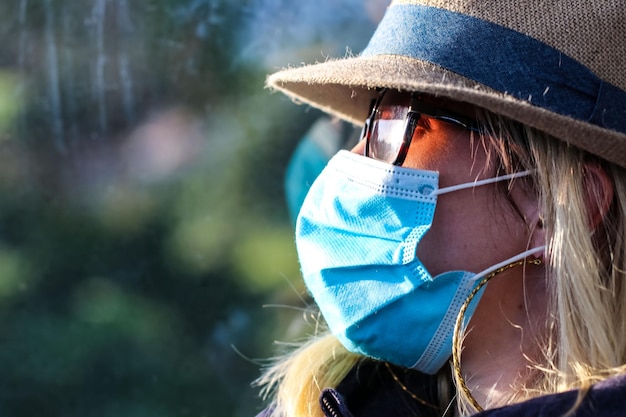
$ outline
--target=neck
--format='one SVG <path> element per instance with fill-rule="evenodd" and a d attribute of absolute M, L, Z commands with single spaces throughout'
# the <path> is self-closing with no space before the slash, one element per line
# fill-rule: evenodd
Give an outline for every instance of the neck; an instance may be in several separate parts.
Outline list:
<path fill-rule="evenodd" d="M 523 269 L 517 268 L 502 273 L 490 281 L 471 320 L 464 338 L 460 368 L 469 391 L 480 406 L 485 409 L 505 405 L 525 397 L 524 387 L 530 385 L 533 373 L 532 366 L 541 357 L 540 342 L 546 334 L 544 329 L 545 315 L 540 305 L 545 305 L 542 298 L 546 296 L 542 266 L 526 265 Z"/>
<path fill-rule="evenodd" d="M 515 401 L 522 393 L 522 389 L 529 377 L 529 373 L 527 369 L 528 364 L 525 358 L 521 357 L 515 358 L 491 358 L 481 363 L 479 367 L 475 367 L 470 364 L 464 364 L 464 373 L 467 385 L 476 401 L 485 409 L 503 406 Z M 517 349 L 519 352 L 519 345 Z"/>

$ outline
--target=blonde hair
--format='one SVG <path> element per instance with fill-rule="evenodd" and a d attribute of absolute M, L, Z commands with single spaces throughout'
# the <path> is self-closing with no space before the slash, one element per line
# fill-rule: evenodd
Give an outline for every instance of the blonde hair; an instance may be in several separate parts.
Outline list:
<path fill-rule="evenodd" d="M 538 342 L 544 354 L 541 361 L 527 364 L 533 371 L 517 392 L 511 392 L 508 404 L 540 395 L 581 388 L 581 397 L 593 382 L 626 372 L 626 283 L 626 175 L 624 169 L 534 129 L 492 114 L 480 113 L 478 118 L 485 129 L 485 146 L 497 153 L 501 170 L 507 173 L 530 169 L 535 171 L 531 186 L 537 194 L 542 208 L 547 248 L 547 280 L 550 296 L 546 320 L 547 338 Z M 323 415 L 317 401 L 322 388 L 336 386 L 361 358 L 346 351 L 332 335 L 324 334 L 315 337 L 275 362 L 256 383 L 264 386 L 263 395 L 273 396 L 272 406 L 278 417 L 319 417 Z M 614 185 L 614 199 L 601 224 L 594 231 L 590 224 L 588 209 L 591 200 L 585 184 L 588 164 L 596 164 L 608 174 Z M 469 398 L 460 390 L 457 395 L 458 406 L 462 415 L 475 411 Z"/>
<path fill-rule="evenodd" d="M 262 377 L 254 383 L 263 386 L 262 395 L 266 398 L 273 395 L 272 407 L 276 416 L 293 417 L 324 417 L 318 404 L 318 400 L 322 389 L 329 387 L 336 387 L 356 364 L 361 357 L 346 350 L 334 336 L 325 332 L 313 337 L 300 346 L 283 356 L 267 369 Z"/>
<path fill-rule="evenodd" d="M 486 131 L 484 135 L 498 154 L 504 171 L 511 172 L 528 169 L 534 170 L 533 185 L 541 205 L 547 245 L 547 283 L 550 295 L 546 327 L 548 334 L 540 347 L 544 354 L 542 363 L 529 363 L 533 376 L 515 393 L 511 394 L 509 403 L 544 394 L 560 392 L 571 389 L 581 389 L 580 400 L 591 384 L 626 371 L 626 324 L 623 319 L 626 315 L 626 246 L 626 170 L 596 157 L 586 152 L 534 129 L 492 114 L 480 114 L 479 118 Z M 594 230 L 591 225 L 589 206 L 597 201 L 587 187 L 586 171 L 591 163 L 604 170 L 611 179 L 614 189 L 614 200 L 599 226 Z M 463 392 L 458 392 L 459 407 L 465 414 L 477 411 Z"/>

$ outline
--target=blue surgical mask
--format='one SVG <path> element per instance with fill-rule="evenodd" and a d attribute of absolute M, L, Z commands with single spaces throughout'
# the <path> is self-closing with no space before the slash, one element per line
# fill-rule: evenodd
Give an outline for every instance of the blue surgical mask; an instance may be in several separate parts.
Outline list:
<path fill-rule="evenodd" d="M 304 280 L 332 332 L 350 351 L 434 375 L 451 356 L 454 323 L 462 305 L 476 286 L 480 278 L 503 264 L 525 258 L 540 248 L 519 255 L 478 274 L 466 271 L 449 271 L 433 277 L 416 256 L 417 246 L 432 224 L 438 194 L 509 179 L 530 174 L 525 172 L 439 189 L 437 172 L 405 168 L 391 165 L 346 151 L 340 151 L 328 164 L 312 186 L 299 213 L 296 229 L 296 244 Z M 465 318 L 468 322 L 482 294 L 482 288 L 469 305 Z"/>

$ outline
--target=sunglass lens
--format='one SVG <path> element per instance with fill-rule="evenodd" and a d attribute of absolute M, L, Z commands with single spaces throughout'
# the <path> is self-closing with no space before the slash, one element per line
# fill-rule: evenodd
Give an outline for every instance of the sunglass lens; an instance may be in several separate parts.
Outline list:
<path fill-rule="evenodd" d="M 406 127 L 406 120 L 400 119 L 377 119 L 372 122 L 369 146 L 369 156 L 375 159 L 389 163 L 394 163 L 398 156 L 401 148 L 403 144 L 403 140 Z"/>

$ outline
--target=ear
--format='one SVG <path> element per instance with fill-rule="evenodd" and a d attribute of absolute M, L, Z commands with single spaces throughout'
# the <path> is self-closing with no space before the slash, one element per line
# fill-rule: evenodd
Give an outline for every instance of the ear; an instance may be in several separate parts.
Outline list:
<path fill-rule="evenodd" d="M 605 169 L 596 163 L 588 162 L 583 165 L 583 185 L 585 189 L 585 203 L 588 215 L 589 224 L 592 230 L 595 230 L 604 219 L 610 207 L 614 197 L 614 188 L 611 180 Z"/>

